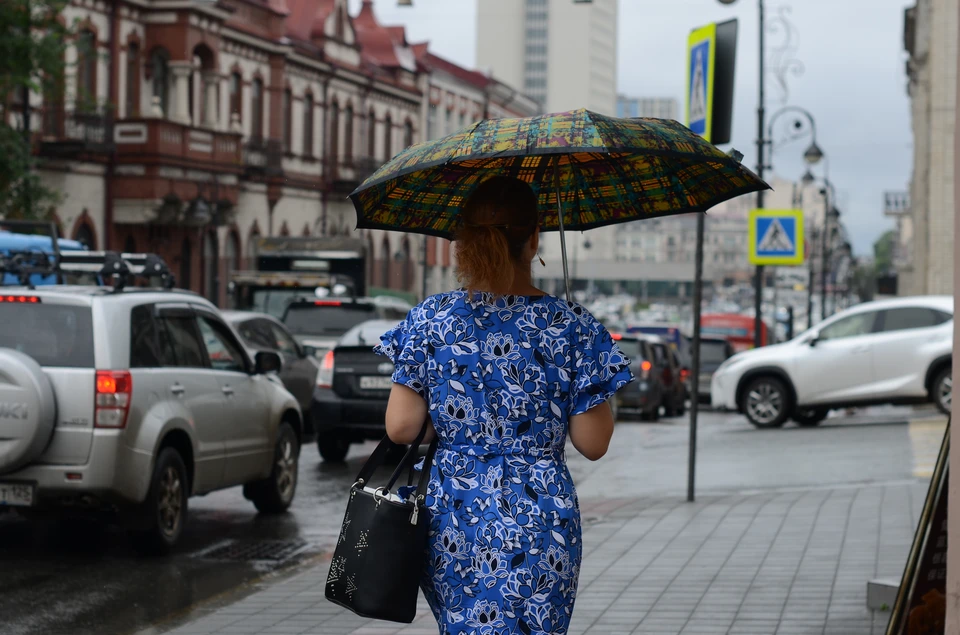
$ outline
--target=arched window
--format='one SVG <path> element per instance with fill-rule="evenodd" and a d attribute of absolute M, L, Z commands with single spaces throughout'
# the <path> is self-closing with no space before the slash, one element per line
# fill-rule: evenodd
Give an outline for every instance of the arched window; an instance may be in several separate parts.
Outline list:
<path fill-rule="evenodd" d="M 259 77 L 253 80 L 251 87 L 252 88 L 251 101 L 251 131 L 250 135 L 253 140 L 260 141 L 263 139 L 263 119 L 264 115 L 263 102 L 263 81 Z"/>
<path fill-rule="evenodd" d="M 306 93 L 304 100 L 303 144 L 303 148 L 302 155 L 309 157 L 313 157 L 314 119 L 314 102 L 312 93 Z"/>
<path fill-rule="evenodd" d="M 240 239 L 236 232 L 232 230 L 227 235 L 225 246 L 224 259 L 227 270 L 226 272 L 228 279 L 235 272 L 241 269 L 240 256 Z"/>
<path fill-rule="evenodd" d="M 384 141 L 384 160 L 388 160 L 393 157 L 392 148 L 392 135 L 393 131 L 391 115 L 388 113 L 385 118 L 384 128 L 385 126 Z"/>
<path fill-rule="evenodd" d="M 292 152 L 292 108 L 293 98 L 291 88 L 286 88 L 282 96 L 283 130 L 283 146 L 286 153 Z"/>
<path fill-rule="evenodd" d="M 217 235 L 215 230 L 210 230 L 205 233 L 203 239 L 202 253 L 203 257 L 203 291 L 206 298 L 215 304 L 218 304 L 219 282 L 219 255 Z"/>
<path fill-rule="evenodd" d="M 140 50 L 139 45 L 135 42 L 129 42 L 127 49 L 126 72 L 126 88 L 125 113 L 127 117 L 138 117 L 140 114 Z"/>
<path fill-rule="evenodd" d="M 372 108 L 369 112 L 367 120 L 367 154 L 368 158 L 375 159 L 376 157 L 376 116 L 375 112 Z"/>
<path fill-rule="evenodd" d="M 405 148 L 413 145 L 414 131 L 412 122 L 408 120 L 404 126 L 404 146 Z"/>
<path fill-rule="evenodd" d="M 128 235 L 124 243 L 124 247 L 123 249 L 124 253 L 136 253 L 136 243 L 135 239 L 132 235 Z"/>
<path fill-rule="evenodd" d="M 77 52 L 77 104 L 80 109 L 87 111 L 95 111 L 97 100 L 97 39 L 95 33 L 89 29 L 84 29 L 79 32 L 76 40 Z"/>
<path fill-rule="evenodd" d="M 247 259 L 247 269 L 257 269 L 257 259 L 259 251 L 260 232 L 255 225 L 250 233 L 247 244 L 247 249 L 246 253 Z"/>
<path fill-rule="evenodd" d="M 379 285 L 384 288 L 389 288 L 391 264 L 392 258 L 390 247 L 389 238 L 385 235 L 382 240 L 380 266 Z"/>
<path fill-rule="evenodd" d="M 352 105 L 348 105 L 344 112 L 345 125 L 344 144 L 344 163 L 348 164 L 352 164 L 353 160 L 353 135 L 354 113 Z"/>
<path fill-rule="evenodd" d="M 231 122 L 234 113 L 242 117 L 242 75 L 236 71 L 230 74 L 229 91 L 229 100 L 230 118 Z"/>
<path fill-rule="evenodd" d="M 192 244 L 189 237 L 184 237 L 181 248 L 181 256 L 179 278 L 179 283 L 181 288 L 188 289 L 192 289 Z"/>
<path fill-rule="evenodd" d="M 87 222 L 82 222 L 76 230 L 74 240 L 78 241 L 89 249 L 94 250 L 97 248 L 95 236 L 93 230 Z"/>
<path fill-rule="evenodd" d="M 330 105 L 329 132 L 329 142 L 328 146 L 329 152 L 327 159 L 332 171 L 335 173 L 339 165 L 340 160 L 339 151 L 339 104 L 335 98 Z"/>
<path fill-rule="evenodd" d="M 159 98 L 159 105 L 164 117 L 168 116 L 169 74 L 169 55 L 165 49 L 155 49 L 151 55 L 152 97 Z"/>

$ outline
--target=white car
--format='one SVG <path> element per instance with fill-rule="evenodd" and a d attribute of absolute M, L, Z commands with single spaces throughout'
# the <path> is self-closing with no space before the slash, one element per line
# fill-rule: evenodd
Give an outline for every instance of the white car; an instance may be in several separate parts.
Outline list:
<path fill-rule="evenodd" d="M 718 409 L 740 411 L 758 428 L 780 427 L 789 417 L 801 425 L 818 425 L 831 409 L 878 404 L 906 404 L 932 401 L 942 412 L 949 413 L 952 395 L 953 298 L 949 296 L 925 296 L 894 299 L 861 304 L 832 317 L 788 342 L 742 352 L 725 361 L 714 374 L 711 385 L 711 402 Z"/>

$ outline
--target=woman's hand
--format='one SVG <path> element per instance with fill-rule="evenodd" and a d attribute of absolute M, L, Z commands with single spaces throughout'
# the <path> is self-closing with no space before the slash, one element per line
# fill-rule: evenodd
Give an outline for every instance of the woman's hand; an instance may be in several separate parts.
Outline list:
<path fill-rule="evenodd" d="M 392 442 L 399 444 L 409 444 L 415 441 L 428 415 L 428 404 L 417 392 L 404 385 L 394 383 L 389 397 L 386 414 L 386 432 Z M 430 422 L 424 442 L 428 442 L 432 440 L 434 433 L 432 424 Z"/>

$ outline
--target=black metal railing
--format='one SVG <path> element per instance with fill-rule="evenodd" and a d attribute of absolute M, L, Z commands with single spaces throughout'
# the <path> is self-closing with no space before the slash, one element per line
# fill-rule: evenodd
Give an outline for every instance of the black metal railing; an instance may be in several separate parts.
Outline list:
<path fill-rule="evenodd" d="M 67 111 L 55 106 L 45 107 L 43 114 L 41 134 L 41 153 L 58 156 L 72 156 L 84 153 L 98 153 L 111 151 L 113 144 L 113 119 L 110 111 Z"/>
<path fill-rule="evenodd" d="M 283 149 L 281 141 L 273 139 L 250 139 L 243 147 L 243 162 L 247 173 L 265 176 L 275 176 L 283 173 Z"/>

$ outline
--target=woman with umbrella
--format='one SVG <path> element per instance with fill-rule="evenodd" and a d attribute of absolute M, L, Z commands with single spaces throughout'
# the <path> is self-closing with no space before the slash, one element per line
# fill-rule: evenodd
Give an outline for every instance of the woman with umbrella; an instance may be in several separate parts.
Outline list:
<path fill-rule="evenodd" d="M 604 327 L 581 306 L 544 293 L 531 284 L 530 263 L 536 257 L 541 228 L 585 227 L 683 211 L 702 211 L 711 200 L 759 188 L 762 182 L 681 126 L 666 122 L 618 120 L 583 111 L 523 120 L 484 121 L 449 139 L 408 149 L 385 166 L 353 195 L 361 226 L 403 229 L 456 237 L 458 273 L 464 289 L 428 297 L 383 338 L 378 350 L 396 364 L 386 418 L 387 433 L 396 444 L 415 441 L 426 416 L 439 440 L 426 502 L 430 515 L 429 554 L 421 585 L 443 633 L 566 633 L 572 615 L 582 551 L 578 502 L 565 459 L 566 440 L 591 461 L 605 455 L 615 425 L 607 400 L 632 379 L 628 361 Z M 561 193 L 569 193 L 575 204 L 563 210 Z M 659 177 L 648 171 L 653 165 L 666 170 Z"/>

